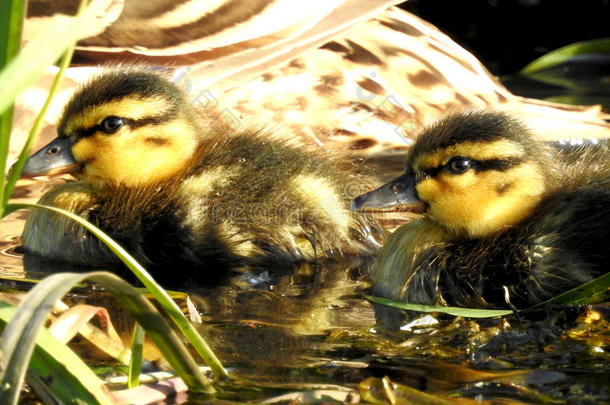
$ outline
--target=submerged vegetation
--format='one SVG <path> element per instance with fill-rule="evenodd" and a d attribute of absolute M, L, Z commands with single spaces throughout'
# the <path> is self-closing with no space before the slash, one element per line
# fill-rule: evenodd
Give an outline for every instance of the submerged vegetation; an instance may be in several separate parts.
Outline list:
<path fill-rule="evenodd" d="M 471 403 L 470 397 L 503 397 L 538 403 L 557 403 L 569 395 L 592 401 L 610 398 L 603 379 L 608 371 L 608 307 L 603 304 L 587 312 L 561 307 L 541 321 L 520 320 L 512 311 L 417 306 L 370 297 L 373 305 L 362 296 L 366 286 L 358 266 L 338 269 L 323 263 L 306 269 L 313 281 L 290 280 L 294 287 L 282 296 L 264 291 L 205 291 L 193 295 L 200 307 L 209 308 L 202 324 L 194 321 L 201 315 L 188 297 L 180 296 L 192 318 L 187 320 L 173 295 L 163 290 L 125 250 L 82 218 L 56 208 L 8 202 L 44 114 L 43 109 L 12 172 L 0 188 L 0 214 L 1 218 L 16 210 L 35 207 L 52 210 L 75 220 L 105 242 L 146 288 L 137 290 L 111 272 L 57 273 L 39 281 L 26 296 L 5 290 L 0 297 L 1 403 L 18 403 L 24 379 L 43 402 L 116 404 L 133 402 L 128 390 L 109 391 L 114 385 L 100 378 L 99 362 L 85 360 L 66 344 L 77 331 L 105 350 L 116 370 L 126 371 L 129 389 L 137 387 L 141 368 L 152 366 L 141 358 L 144 336 L 156 344 L 167 364 L 193 394 L 190 401 L 209 400 L 211 394 L 220 400 L 266 400 L 270 402 L 345 402 L 445 404 L 458 402 Z M 50 100 L 65 68 L 69 65 L 75 41 L 104 28 L 90 21 L 120 2 L 94 0 L 75 17 L 58 17 L 50 28 L 18 55 L 25 1 L 9 0 L 0 4 L 0 88 L 4 89 L 0 107 L 0 167 L 6 172 L 13 102 L 18 93 L 34 81 L 43 69 L 62 55 L 59 72 L 49 95 Z M 111 324 L 112 315 L 98 307 L 76 303 L 71 309 L 59 308 L 58 301 L 73 288 L 82 288 L 84 282 L 94 283 L 111 294 L 135 319 L 132 350 L 126 349 Z M 543 303 L 537 313 L 547 314 L 551 304 L 588 304 L 608 299 L 609 274 Z M 437 314 L 415 317 L 406 323 L 399 313 L 401 331 L 385 331 L 373 318 L 397 315 L 385 305 Z M 209 338 L 236 370 L 231 378 L 201 335 Z M 532 370 L 541 365 L 552 367 L 556 363 L 568 371 Z M 175 392 L 182 390 L 179 382 L 170 379 L 167 386 Z M 62 329 L 58 325 L 71 316 L 79 321 Z M 212 379 L 199 367 L 200 357 L 211 371 Z M 87 321 L 97 316 L 100 329 Z M 226 301 L 231 300 L 241 303 L 235 309 Z M 57 317 L 47 327 L 50 314 Z M 132 391 L 142 401 L 141 391 Z M 484 318 L 477 323 L 468 318 Z M 579 376 L 578 367 L 587 370 Z M 519 329 L 510 326 L 523 322 Z M 93 290 L 85 288 L 85 297 Z"/>

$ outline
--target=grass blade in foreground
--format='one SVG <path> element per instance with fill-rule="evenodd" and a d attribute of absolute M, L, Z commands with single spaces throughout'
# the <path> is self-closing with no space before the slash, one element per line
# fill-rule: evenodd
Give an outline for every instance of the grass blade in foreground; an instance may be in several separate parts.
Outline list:
<path fill-rule="evenodd" d="M 18 159 L 11 171 L 4 187 L 4 195 L 0 202 L 4 208 L 6 206 L 21 172 L 24 166 L 34 140 L 40 131 L 42 123 L 47 111 L 63 77 L 65 70 L 69 65 L 71 61 L 76 43 L 74 42 L 64 54 L 60 63 L 60 67 L 55 77 L 43 106 L 35 120 L 28 136 L 24 144 Z M 0 218 L 3 216 L 0 212 Z"/>
<path fill-rule="evenodd" d="M 421 312 L 437 312 L 446 313 L 454 316 L 458 316 L 474 318 L 488 318 L 513 314 L 513 310 L 474 309 L 476 308 L 447 307 L 441 306 L 431 306 L 393 301 L 389 299 L 379 297 L 365 296 L 368 300 L 381 304 L 397 308 Z"/>
<path fill-rule="evenodd" d="M 544 302 L 535 305 L 524 310 L 537 309 L 549 305 L 555 304 L 572 305 L 587 305 L 606 301 L 610 299 L 610 272 L 604 275 L 563 293 Z M 508 315 L 514 312 L 510 310 L 501 310 L 479 309 L 454 307 L 430 306 L 393 301 L 389 299 L 379 297 L 367 296 L 365 297 L 371 301 L 385 305 L 403 309 L 421 312 L 439 312 L 446 313 L 451 315 L 475 318 L 484 318 Z"/>
<path fill-rule="evenodd" d="M 37 337 L 56 301 L 65 295 L 73 286 L 86 280 L 96 282 L 113 294 L 116 298 L 135 318 L 146 331 L 175 371 L 194 392 L 214 393 L 214 389 L 200 370 L 181 340 L 153 305 L 139 293 L 137 289 L 114 274 L 106 272 L 92 272 L 83 274 L 69 273 L 56 273 L 44 279 L 30 291 L 5 329 L 0 342 L 0 351 L 4 354 L 0 361 L 2 372 L 0 386 L 9 388 L 0 393 L 0 403 L 4 404 L 15 403 L 25 372 L 23 365 L 27 365 L 34 349 Z M 45 392 L 46 387 L 38 387 L 39 391 Z M 79 374 L 71 377 L 79 379 Z M 64 399 L 67 403 L 73 401 Z"/>
<path fill-rule="evenodd" d="M 22 28 L 26 9 L 26 0 L 4 0 L 0 5 L 0 68 L 4 68 L 9 61 L 13 59 L 21 47 Z"/>
<path fill-rule="evenodd" d="M 145 334 L 144 330 L 137 322 L 134 327 L 132 338 L 131 356 L 130 357 L 128 376 L 128 388 L 132 388 L 139 385 L 139 379 L 141 371 L 142 359 L 143 345 Z"/>
<path fill-rule="evenodd" d="M 30 360 L 15 364 L 2 375 L 3 389 L 0 393 L 0 403 L 5 404 L 13 404 L 17 402 L 22 378 L 29 366 L 28 379 L 45 403 L 57 403 L 58 399 L 66 403 L 80 401 L 93 404 L 111 404 L 105 392 L 102 388 L 102 383 L 83 361 L 70 349 L 65 345 L 57 340 L 49 331 L 43 328 L 37 339 L 37 345 L 34 349 Z M 6 324 L 14 317 L 16 309 L 5 302 L 0 301 L 0 330 L 5 329 Z M 2 360 L 3 367 L 11 353 L 5 351 Z M 15 350 L 25 350 L 24 345 L 19 341 Z M 20 353 L 15 354 L 21 358 Z"/>
<path fill-rule="evenodd" d="M 25 16 L 26 0 L 5 0 L 0 3 L 0 72 L 17 54 L 21 45 L 21 39 L 22 27 Z M 5 111 L 0 114 L 0 174 L 6 173 L 6 164 L 8 156 L 10 133 L 12 128 L 13 112 L 13 105 L 14 99 L 11 99 Z M 7 199 L 8 192 L 4 190 L 4 179 L 0 183 L 0 219 L 6 205 L 1 202 Z"/>
<path fill-rule="evenodd" d="M 44 206 L 35 204 L 8 204 L 7 211 L 10 212 L 20 209 L 29 208 L 36 208 L 47 209 L 66 216 L 79 223 L 101 240 L 117 255 L 151 293 L 172 319 L 188 340 L 202 357 L 206 364 L 210 367 L 217 378 L 226 377 L 227 373 L 218 359 L 191 323 L 185 317 L 177 305 L 165 291 L 156 282 L 142 266 L 125 250 L 102 231 L 79 216 L 64 210 L 53 207 Z"/>

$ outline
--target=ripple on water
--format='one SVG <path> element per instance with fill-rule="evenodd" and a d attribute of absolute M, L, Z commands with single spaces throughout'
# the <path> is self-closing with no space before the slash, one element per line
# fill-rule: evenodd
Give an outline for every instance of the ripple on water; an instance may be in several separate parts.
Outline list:
<path fill-rule="evenodd" d="M 26 210 L 19 210 L 1 219 L 0 224 L 0 277 L 11 277 L 21 278 L 25 277 L 25 272 L 23 266 L 23 255 L 18 252 L 18 247 L 22 244 L 20 236 L 29 212 Z M 20 203 L 35 203 L 47 190 L 56 185 L 65 182 L 66 178 L 57 178 L 51 179 L 44 177 L 34 179 L 20 180 L 11 197 L 11 202 Z"/>
<path fill-rule="evenodd" d="M 18 252 L 18 247 L 21 246 L 21 237 L 15 234 L 9 235 L 4 235 L 4 228 L 0 232 L 0 277 L 10 277 L 21 278 L 25 277 L 25 272 L 23 266 L 23 255 Z"/>

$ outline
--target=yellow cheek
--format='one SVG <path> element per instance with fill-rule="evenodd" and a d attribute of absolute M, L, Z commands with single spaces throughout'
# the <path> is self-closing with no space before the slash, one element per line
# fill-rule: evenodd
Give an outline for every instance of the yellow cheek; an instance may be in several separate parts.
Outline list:
<path fill-rule="evenodd" d="M 132 186 L 150 184 L 163 180 L 184 169 L 195 150 L 198 143 L 189 129 L 174 123 L 156 127 L 144 127 L 133 131 L 123 130 L 111 135 L 99 134 L 82 139 L 74 145 L 72 151 L 76 160 L 85 163 L 81 179 L 87 182 L 102 185 L 108 183 Z M 168 133 L 177 135 L 165 137 L 159 135 Z M 151 140 L 155 138 L 159 141 Z"/>
<path fill-rule="evenodd" d="M 98 135 L 83 138 L 77 141 L 72 148 L 72 154 L 77 162 L 87 164 L 104 158 L 104 157 L 112 154 L 112 144 L 107 142 L 106 139 Z"/>
<path fill-rule="evenodd" d="M 476 179 L 473 173 L 469 172 L 458 176 L 453 176 L 442 173 L 435 178 L 426 179 L 418 184 L 416 188 L 420 199 L 430 204 L 447 204 L 456 201 L 461 201 L 467 193 L 472 191 L 476 180 L 480 182 L 480 178 Z"/>
<path fill-rule="evenodd" d="M 431 218 L 448 226 L 462 224 L 471 220 L 478 215 L 482 194 L 485 194 L 487 188 L 481 178 L 476 178 L 474 172 L 468 172 L 458 176 L 442 173 L 435 178 L 422 181 L 417 187 L 418 194 L 421 200 L 429 204 L 429 209 L 428 213 Z M 475 188 L 475 182 L 478 183 Z"/>
<path fill-rule="evenodd" d="M 83 181 L 96 184 L 110 182 L 115 176 L 118 168 L 121 164 L 119 155 L 116 150 L 118 135 L 117 133 L 117 138 L 110 143 L 108 136 L 102 135 L 96 135 L 81 139 L 73 146 L 72 151 L 74 157 L 78 162 L 82 162 L 84 166 L 82 174 L 79 176 Z"/>
<path fill-rule="evenodd" d="M 523 165 L 505 172 L 487 171 L 476 173 L 472 171 L 459 175 L 451 175 L 447 173 L 442 173 L 435 178 L 422 181 L 417 187 L 419 197 L 429 205 L 428 216 L 434 221 L 444 226 L 459 235 L 468 235 L 472 237 L 481 237 L 504 229 L 518 223 L 531 214 L 537 205 L 544 191 L 544 179 L 537 169 L 529 165 Z"/>

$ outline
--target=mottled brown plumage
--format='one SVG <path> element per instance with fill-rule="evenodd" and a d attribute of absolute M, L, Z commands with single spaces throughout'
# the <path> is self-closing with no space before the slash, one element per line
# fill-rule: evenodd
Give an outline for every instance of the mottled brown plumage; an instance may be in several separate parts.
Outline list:
<path fill-rule="evenodd" d="M 383 158 L 384 172 L 379 185 L 400 173 L 400 167 L 388 169 L 387 156 L 400 159 L 422 128 L 445 111 L 477 108 L 500 109 L 518 114 L 538 134 L 548 140 L 574 137 L 607 138 L 609 133 L 608 116 L 597 106 L 570 106 L 519 97 L 512 94 L 473 56 L 432 25 L 407 12 L 394 7 L 385 8 L 392 2 L 349 1 L 325 2 L 322 7 L 314 2 L 295 4 L 287 0 L 272 2 L 287 5 L 285 13 L 271 5 L 244 19 L 244 11 L 253 5 L 222 1 L 209 3 L 192 0 L 163 0 L 155 7 L 135 1 L 127 1 L 119 19 L 101 35 L 80 42 L 75 58 L 79 66 L 93 66 L 88 69 L 73 67 L 68 69 L 56 101 L 58 109 L 73 86 L 82 82 L 108 61 L 175 67 L 175 80 L 185 87 L 191 100 L 208 113 L 221 114 L 236 125 L 244 125 L 250 118 L 282 128 L 288 138 L 337 150 L 349 149 L 368 158 Z M 30 121 L 37 115 L 39 92 L 49 88 L 53 74 L 49 73 L 16 106 L 19 120 L 14 126 L 12 156 L 18 155 L 20 140 L 27 136 Z M 64 2 L 46 0 L 43 7 L 27 7 L 33 17 L 27 26 L 43 24 L 46 16 L 63 10 Z M 48 114 L 49 120 L 43 128 L 42 137 L 51 140 L 55 118 L 53 114 Z M 208 37 L 210 25 L 202 27 L 192 23 L 210 20 L 220 30 Z"/>

